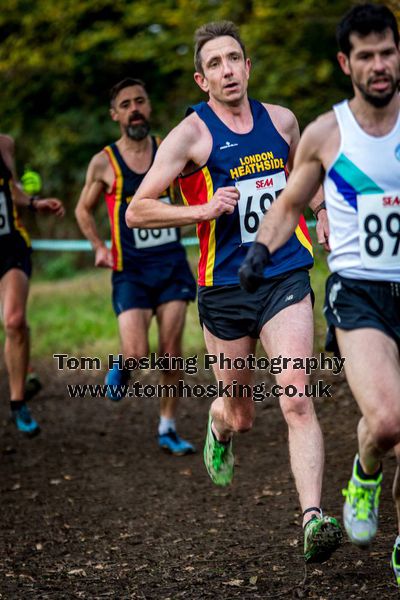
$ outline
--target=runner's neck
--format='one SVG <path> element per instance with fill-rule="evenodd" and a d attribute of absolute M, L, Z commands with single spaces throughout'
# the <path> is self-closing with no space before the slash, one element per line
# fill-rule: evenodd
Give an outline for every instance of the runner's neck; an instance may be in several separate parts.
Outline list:
<path fill-rule="evenodd" d="M 128 167 L 139 174 L 147 172 L 151 165 L 153 156 L 152 149 L 152 139 L 149 134 L 145 139 L 138 141 L 132 140 L 126 136 L 124 136 L 117 141 L 116 144 L 121 155 Z"/>
<path fill-rule="evenodd" d="M 220 103 L 211 97 L 208 104 L 213 111 L 224 124 L 232 131 L 239 134 L 245 134 L 250 132 L 253 128 L 253 118 L 248 97 L 246 95 L 238 105 L 229 105 Z"/>
<path fill-rule="evenodd" d="M 395 95 L 386 107 L 378 108 L 373 106 L 363 98 L 357 95 L 349 102 L 349 106 L 359 126 L 369 135 L 376 137 L 382 137 L 390 133 L 395 126 L 399 115 L 400 105 L 399 94 Z"/>

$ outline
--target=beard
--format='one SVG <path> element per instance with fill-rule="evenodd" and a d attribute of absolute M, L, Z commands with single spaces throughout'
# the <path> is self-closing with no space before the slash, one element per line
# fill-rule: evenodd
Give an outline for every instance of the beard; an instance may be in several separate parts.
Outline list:
<path fill-rule="evenodd" d="M 400 81 L 398 78 L 396 81 L 390 75 L 389 77 L 391 84 L 391 88 L 384 94 L 372 93 L 367 89 L 372 80 L 368 80 L 366 87 L 362 84 L 354 81 L 354 84 L 358 89 L 361 93 L 364 99 L 375 108 L 382 108 L 388 105 L 392 99 L 394 95 L 398 92 Z"/>
<path fill-rule="evenodd" d="M 140 141 L 146 138 L 149 133 L 150 129 L 150 123 L 139 113 L 134 113 L 131 118 L 132 121 L 136 120 L 140 118 L 142 119 L 142 123 L 132 124 L 130 123 L 125 129 L 127 136 L 131 139 L 135 141 Z"/>

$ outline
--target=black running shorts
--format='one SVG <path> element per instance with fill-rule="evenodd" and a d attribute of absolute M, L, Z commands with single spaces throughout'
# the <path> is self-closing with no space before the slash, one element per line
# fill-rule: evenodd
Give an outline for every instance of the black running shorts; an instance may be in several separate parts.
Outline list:
<path fill-rule="evenodd" d="M 196 284 L 185 256 L 181 259 L 165 262 L 161 265 L 154 265 L 138 264 L 136 269 L 124 270 L 120 272 L 114 271 L 112 275 L 112 284 L 113 292 L 112 297 L 114 310 L 117 316 L 123 312 L 135 308 L 152 309 L 154 313 L 159 305 L 176 300 L 194 301 L 196 296 Z"/>
<path fill-rule="evenodd" d="M 32 270 L 31 255 L 31 249 L 24 244 L 17 243 L 13 243 L 6 246 L 0 245 L 0 279 L 10 270 L 15 268 L 21 270 L 30 278 Z"/>
<path fill-rule="evenodd" d="M 326 345 L 326 349 L 338 353 L 338 349 L 335 332 L 335 328 L 350 330 L 361 328 L 372 328 L 380 330 L 395 340 L 400 350 L 400 283 L 352 279 L 343 277 L 336 273 L 332 273 L 327 281 L 324 311 L 328 326 Z"/>
<path fill-rule="evenodd" d="M 198 294 L 198 306 L 200 322 L 217 338 L 225 340 L 233 340 L 248 336 L 257 339 L 265 323 L 286 307 L 298 303 L 310 293 L 313 303 L 314 297 L 310 282 L 308 270 L 300 269 L 270 279 L 266 279 L 255 293 L 251 294 L 245 291 L 238 285 L 200 287 Z"/>

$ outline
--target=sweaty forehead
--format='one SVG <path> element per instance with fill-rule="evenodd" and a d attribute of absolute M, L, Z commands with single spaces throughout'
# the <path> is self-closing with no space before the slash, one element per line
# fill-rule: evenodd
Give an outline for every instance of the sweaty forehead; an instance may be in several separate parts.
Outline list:
<path fill-rule="evenodd" d="M 241 46 L 235 39 L 230 36 L 222 36 L 209 41 L 208 41 L 202 46 L 201 50 L 201 54 L 202 62 L 204 63 L 212 57 L 212 56 L 225 55 L 235 51 L 242 53 Z"/>

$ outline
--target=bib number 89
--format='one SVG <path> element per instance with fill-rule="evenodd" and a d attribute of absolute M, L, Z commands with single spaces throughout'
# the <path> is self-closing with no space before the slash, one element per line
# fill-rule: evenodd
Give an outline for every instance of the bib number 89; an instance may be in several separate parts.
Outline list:
<path fill-rule="evenodd" d="M 365 240 L 365 249 L 368 255 L 372 257 L 379 257 L 385 250 L 385 237 L 388 242 L 388 237 L 393 238 L 395 241 L 391 249 L 391 255 L 390 252 L 390 248 L 385 251 L 392 257 L 399 254 L 400 242 L 400 214 L 392 213 L 387 216 L 383 224 L 379 216 L 375 214 L 371 214 L 365 219 L 364 228 L 366 233 Z M 382 232 L 384 224 L 385 232 Z"/>

